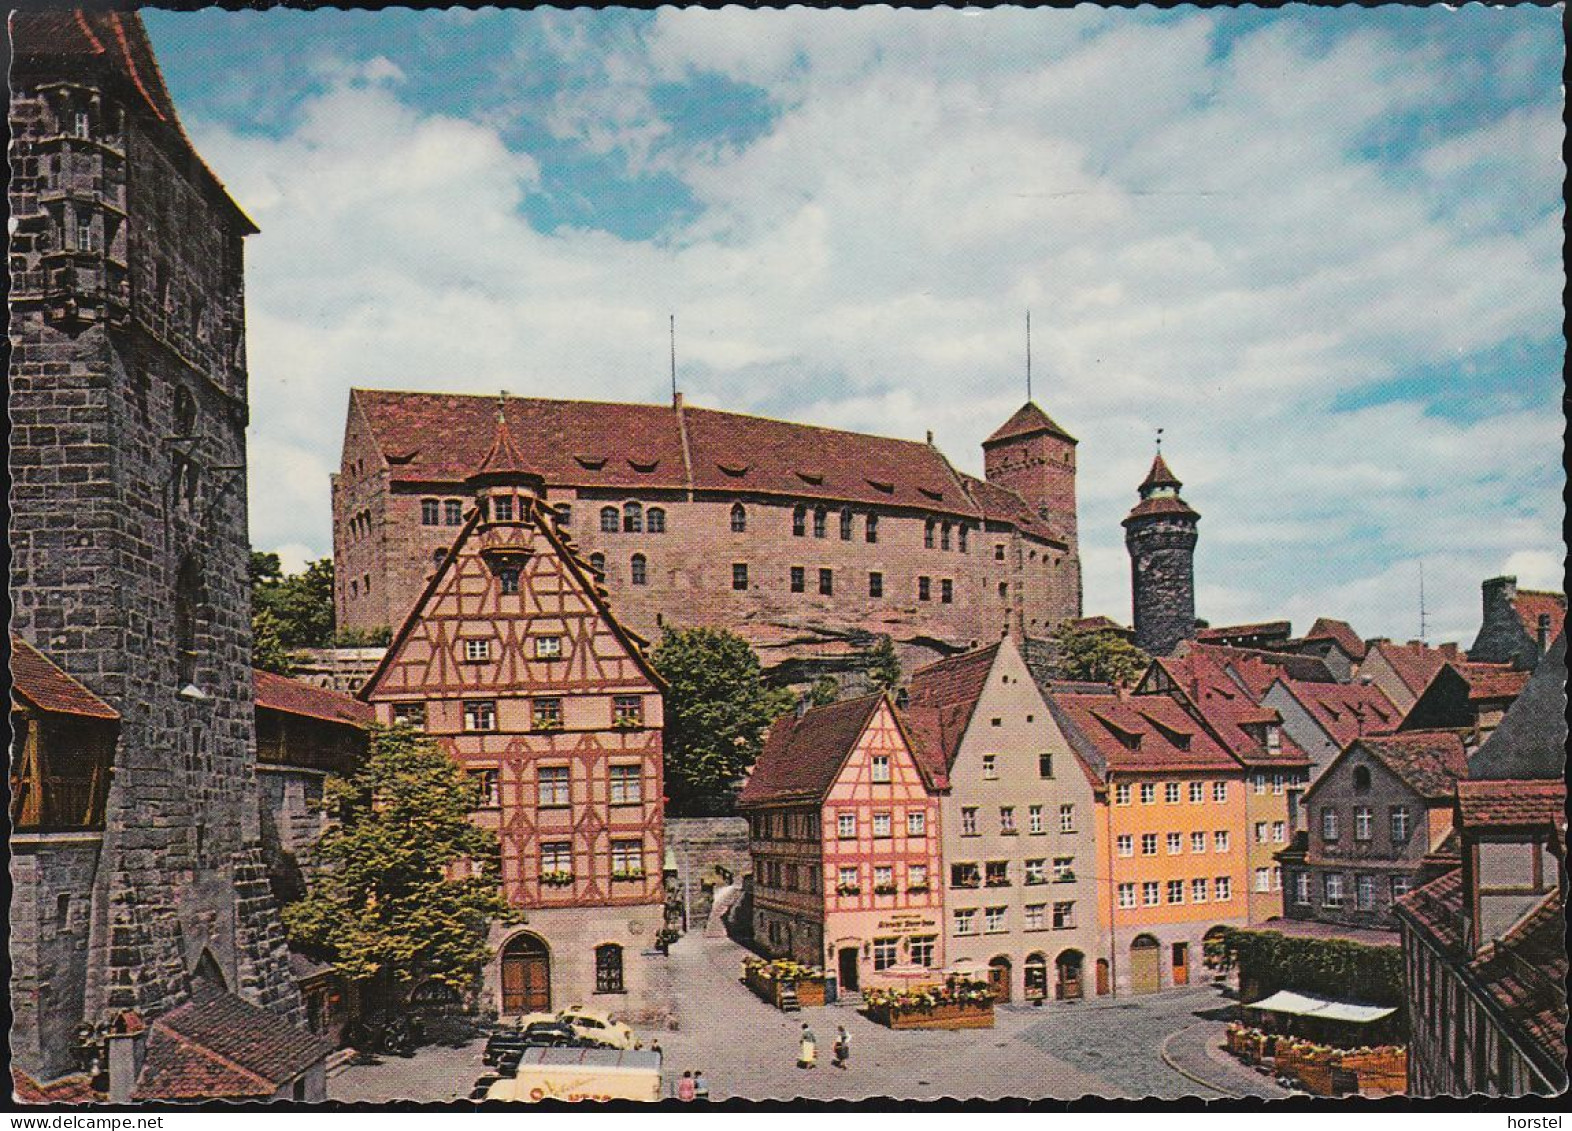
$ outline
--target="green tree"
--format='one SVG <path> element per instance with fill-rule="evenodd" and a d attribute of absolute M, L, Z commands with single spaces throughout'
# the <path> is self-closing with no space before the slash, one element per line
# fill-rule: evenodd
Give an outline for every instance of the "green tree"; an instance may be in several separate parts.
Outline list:
<path fill-rule="evenodd" d="M 882 636 L 868 655 L 867 672 L 870 681 L 876 689 L 883 691 L 893 691 L 900 682 L 902 674 L 900 664 L 890 637 Z"/>
<path fill-rule="evenodd" d="M 253 610 L 253 648 L 252 663 L 255 668 L 289 677 L 293 667 L 293 654 L 282 642 L 277 619 L 269 610 Z"/>
<path fill-rule="evenodd" d="M 831 704 L 837 701 L 840 691 L 839 684 L 833 676 L 825 675 L 815 681 L 808 693 L 808 698 L 811 705 L 817 707 Z"/>
<path fill-rule="evenodd" d="M 666 684 L 664 746 L 666 791 L 669 811 L 676 815 L 714 815 L 732 812 L 737 782 L 758 757 L 768 723 L 793 706 L 791 691 L 767 687 L 757 656 L 742 638 L 726 630 L 703 628 L 667 629 L 650 660 Z"/>
<path fill-rule="evenodd" d="M 290 649 L 332 646 L 334 640 L 334 572 L 331 557 L 309 563 L 301 573 L 284 574 L 277 554 L 252 551 L 250 564 L 254 636 L 258 636 L 256 617 L 263 612 L 271 615 L 280 645 Z"/>
<path fill-rule="evenodd" d="M 505 902 L 500 887 L 500 850 L 496 834 L 472 823 L 474 791 L 457 765 L 432 742 L 406 728 L 374 729 L 368 758 L 352 778 L 328 777 L 323 804 L 332 821 L 313 852 L 319 866 L 309 881 L 306 897 L 282 910 L 286 927 L 293 942 L 331 962 L 340 975 L 355 982 L 374 983 L 396 998 L 415 985 L 431 978 L 458 991 L 468 987 L 491 956 L 486 940 L 492 920 L 517 921 L 521 916 Z"/>
<path fill-rule="evenodd" d="M 1050 636 L 1056 657 L 1055 668 L 1060 678 L 1128 686 L 1140 679 L 1151 661 L 1151 657 L 1115 632 L 1104 630 L 1079 630 L 1066 623 L 1056 628 Z"/>

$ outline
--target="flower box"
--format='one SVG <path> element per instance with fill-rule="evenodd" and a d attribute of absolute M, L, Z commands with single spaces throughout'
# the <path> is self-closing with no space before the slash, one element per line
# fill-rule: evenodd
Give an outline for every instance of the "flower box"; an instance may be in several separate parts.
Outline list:
<path fill-rule="evenodd" d="M 778 1009 L 782 1008 L 783 989 L 795 987 L 798 1006 L 823 1006 L 825 1002 L 825 978 L 822 972 L 785 960 L 766 961 L 759 959 L 745 959 L 743 965 L 743 982 L 757 996 Z"/>
<path fill-rule="evenodd" d="M 873 894 L 883 896 L 892 896 L 898 893 L 895 884 L 889 884 L 887 885 L 876 885 L 873 889 Z"/>
<path fill-rule="evenodd" d="M 842 896 L 851 896 L 861 894 L 861 887 L 857 884 L 839 884 L 836 888 L 836 894 Z"/>
<path fill-rule="evenodd" d="M 611 878 L 614 882 L 625 881 L 641 881 L 645 878 L 645 874 L 642 870 L 631 870 L 613 871 Z"/>
<path fill-rule="evenodd" d="M 931 890 L 928 884 L 914 884 L 908 886 L 907 890 L 908 894 L 922 894 L 927 893 Z"/>
<path fill-rule="evenodd" d="M 949 1029 L 992 1028 L 994 1024 L 994 991 L 985 983 L 953 978 L 945 984 L 905 989 L 869 989 L 864 991 L 865 1013 L 869 1019 L 893 1029 Z"/>
<path fill-rule="evenodd" d="M 869 1019 L 893 1029 L 939 1029 L 950 1030 L 994 1027 L 994 1010 L 991 1002 L 985 1005 L 959 1004 L 945 1004 L 926 1009 L 901 1009 L 894 1007 L 870 1007 L 867 1012 Z"/>
<path fill-rule="evenodd" d="M 569 871 L 546 871 L 541 874 L 540 881 L 544 886 L 555 887 L 567 887 L 573 884 L 573 874 Z"/>

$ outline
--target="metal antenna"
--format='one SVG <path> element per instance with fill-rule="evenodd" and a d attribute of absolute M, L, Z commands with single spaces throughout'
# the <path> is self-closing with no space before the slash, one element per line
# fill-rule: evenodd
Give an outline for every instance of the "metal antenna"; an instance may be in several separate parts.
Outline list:
<path fill-rule="evenodd" d="M 1032 402 L 1032 363 L 1031 340 L 1031 321 L 1029 308 L 1025 315 L 1026 368 L 1026 375 L 1027 397 L 1028 402 Z"/>
<path fill-rule="evenodd" d="M 676 403 L 678 395 L 675 349 L 675 317 L 673 312 L 670 316 L 670 371 L 673 403 Z"/>
<path fill-rule="evenodd" d="M 1426 640 L 1427 632 L 1427 614 L 1425 600 L 1424 571 L 1423 559 L 1419 564 L 1419 638 L 1422 643 Z"/>

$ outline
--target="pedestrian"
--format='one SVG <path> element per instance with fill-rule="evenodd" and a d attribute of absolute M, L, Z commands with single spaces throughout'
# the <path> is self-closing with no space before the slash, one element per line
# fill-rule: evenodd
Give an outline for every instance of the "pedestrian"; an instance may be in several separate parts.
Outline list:
<path fill-rule="evenodd" d="M 702 1070 L 695 1070 L 693 1079 L 694 1089 L 694 1099 L 699 1102 L 708 1102 L 710 1098 L 710 1092 L 708 1084 L 703 1075 Z"/>
<path fill-rule="evenodd" d="M 691 1102 L 695 1099 L 696 1089 L 692 1071 L 685 1071 L 678 1085 L 677 1095 L 679 1100 L 685 1102 Z"/>
<path fill-rule="evenodd" d="M 798 1067 L 808 1069 L 816 1068 L 816 1037 L 807 1023 L 803 1023 L 799 1040 L 799 1046 Z"/>
<path fill-rule="evenodd" d="M 833 1063 L 836 1068 L 847 1069 L 849 1060 L 849 1035 L 843 1026 L 838 1026 L 837 1035 L 833 1044 Z"/>

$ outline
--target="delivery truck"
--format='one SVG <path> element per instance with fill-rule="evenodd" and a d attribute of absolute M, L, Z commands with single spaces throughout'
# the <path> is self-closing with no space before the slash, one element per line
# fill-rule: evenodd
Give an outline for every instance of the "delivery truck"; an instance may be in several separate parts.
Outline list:
<path fill-rule="evenodd" d="M 619 1099 L 655 1102 L 661 1099 L 661 1053 L 653 1050 L 622 1050 L 599 1048 L 532 1047 L 522 1050 L 515 1076 L 494 1081 L 485 1099 L 524 1102 L 555 1100 L 575 1102 Z"/>

